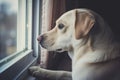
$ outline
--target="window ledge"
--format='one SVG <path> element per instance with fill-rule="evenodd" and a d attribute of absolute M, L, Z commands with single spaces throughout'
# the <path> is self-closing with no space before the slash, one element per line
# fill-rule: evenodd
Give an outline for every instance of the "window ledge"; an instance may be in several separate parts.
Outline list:
<path fill-rule="evenodd" d="M 1 73 L 7 69 L 18 61 L 28 54 L 32 52 L 32 50 L 27 50 L 27 51 L 20 53 L 13 59 L 9 61 L 7 60 L 10 58 L 6 59 L 6 58 L 2 61 L 6 62 L 4 65 L 0 66 L 0 73 Z M 15 53 L 15 55 L 16 55 L 16 54 Z M 14 56 L 14 55 L 13 54 L 13 56 Z"/>

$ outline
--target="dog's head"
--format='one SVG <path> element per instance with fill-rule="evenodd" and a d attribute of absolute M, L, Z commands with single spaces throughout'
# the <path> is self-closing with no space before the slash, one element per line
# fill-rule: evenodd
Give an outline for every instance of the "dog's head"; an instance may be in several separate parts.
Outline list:
<path fill-rule="evenodd" d="M 38 40 L 42 47 L 48 50 L 49 51 L 69 51 L 69 50 L 74 43 L 75 43 L 74 40 L 77 40 L 78 41 L 87 35 L 92 27 L 93 27 L 95 20 L 94 16 L 93 15 L 89 10 L 83 9 L 76 9 L 69 11 L 63 14 L 56 22 L 56 26 L 51 30 L 46 33 L 43 34 L 38 37 Z"/>

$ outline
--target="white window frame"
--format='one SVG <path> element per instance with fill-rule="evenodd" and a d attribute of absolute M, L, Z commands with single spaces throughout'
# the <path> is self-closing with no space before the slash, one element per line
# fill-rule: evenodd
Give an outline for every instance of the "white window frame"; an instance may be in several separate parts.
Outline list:
<path fill-rule="evenodd" d="M 26 5 L 26 0 L 18 0 L 18 8 L 17 21 L 17 51 L 20 51 L 25 49 L 26 48 L 26 44 L 24 43 L 27 41 L 25 41 L 26 37 L 25 33 L 26 35 L 26 7 L 25 9 Z"/>

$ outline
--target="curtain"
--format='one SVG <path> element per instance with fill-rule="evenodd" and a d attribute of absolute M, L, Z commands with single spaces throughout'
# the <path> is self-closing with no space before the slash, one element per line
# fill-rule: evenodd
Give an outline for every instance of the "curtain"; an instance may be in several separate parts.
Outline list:
<path fill-rule="evenodd" d="M 48 31 L 48 30 L 52 30 L 50 29 L 54 28 L 56 19 L 62 14 L 65 12 L 65 0 L 42 0 L 42 25 L 41 34 Z M 40 66 L 44 68 L 47 68 L 50 57 L 49 59 L 48 57 L 54 55 L 52 54 L 47 54 L 51 52 L 47 52 L 45 49 L 41 48 L 41 55 Z"/>

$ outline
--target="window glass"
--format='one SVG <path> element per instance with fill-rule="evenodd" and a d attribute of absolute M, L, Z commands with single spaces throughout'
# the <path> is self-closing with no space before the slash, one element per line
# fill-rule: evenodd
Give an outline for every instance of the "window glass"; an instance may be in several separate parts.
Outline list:
<path fill-rule="evenodd" d="M 12 54 L 16 52 L 17 48 L 17 41 L 16 43 L 17 39 L 17 33 L 16 35 L 17 31 L 17 19 L 18 5 L 18 0 L 0 0 L 0 60 L 7 56 Z"/>
<path fill-rule="evenodd" d="M 28 40 L 28 34 L 30 33 L 31 29 L 31 24 L 29 23 L 31 19 L 28 22 L 27 17 L 29 16 L 26 16 L 26 0 L 0 0 L 0 60 L 2 60 L 2 59 L 11 55 L 11 56 L 16 53 L 16 54 L 22 51 L 24 51 L 28 49 L 28 45 L 27 47 L 29 41 Z M 29 33 L 28 33 L 28 29 L 30 30 Z"/>
<path fill-rule="evenodd" d="M 32 47 L 32 16 L 32 0 L 0 0 L 0 73 L 4 71 L 9 67 L 14 65 L 17 61 L 19 61 L 25 56 L 31 53 L 33 48 Z"/>

